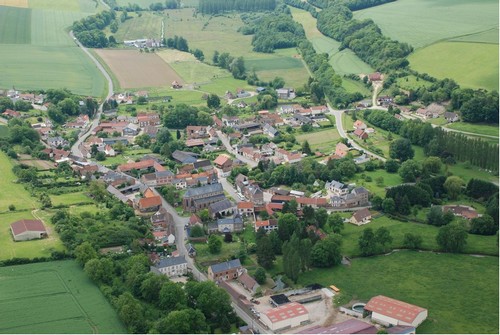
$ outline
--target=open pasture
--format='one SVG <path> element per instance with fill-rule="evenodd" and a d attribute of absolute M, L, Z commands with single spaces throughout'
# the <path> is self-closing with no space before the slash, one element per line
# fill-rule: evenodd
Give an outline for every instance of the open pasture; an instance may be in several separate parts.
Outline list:
<path fill-rule="evenodd" d="M 18 7 L 21 8 L 27 8 L 29 7 L 28 2 L 28 0 L 0 0 L 0 6 Z"/>
<path fill-rule="evenodd" d="M 120 23 L 118 31 L 114 35 L 117 41 L 132 40 L 136 39 L 151 38 L 160 39 L 161 35 L 161 26 L 162 16 L 154 13 L 148 12 L 142 12 L 140 17 L 131 13 L 129 15 L 133 19 L 129 19 L 122 23 Z"/>
<path fill-rule="evenodd" d="M 476 89 L 483 88 L 490 90 L 498 90 L 499 86 L 499 53 L 498 44 L 477 43 L 469 42 L 440 42 L 418 50 L 409 57 L 410 65 L 413 69 L 423 73 L 427 73 L 438 78 L 452 78 L 463 87 Z"/>
<path fill-rule="evenodd" d="M 0 248 L 0 260 L 15 258 L 25 258 L 46 257 L 50 257 L 52 251 L 54 250 L 63 251 L 64 247 L 57 234 L 54 230 L 54 226 L 49 221 L 50 215 L 44 211 L 35 211 L 36 217 L 33 216 L 32 211 L 26 210 L 27 211 L 6 212 L 0 213 L 0 244 L 3 248 Z M 37 219 L 37 217 L 41 217 L 48 232 L 48 238 L 36 240 L 16 242 L 13 240 L 10 228 L 10 224 L 22 219 Z"/>
<path fill-rule="evenodd" d="M 72 205 L 84 203 L 92 203 L 92 199 L 87 196 L 82 192 L 76 192 L 74 193 L 69 193 L 57 195 L 50 195 L 50 196 L 53 206 L 64 205 Z"/>
<path fill-rule="evenodd" d="M 337 286 L 346 297 L 366 301 L 373 297 L 381 294 L 426 308 L 429 314 L 427 320 L 417 329 L 417 333 L 498 333 L 498 296 L 499 292 L 498 257 L 487 257 L 481 258 L 456 254 L 438 254 L 426 252 L 401 251 L 390 255 L 353 259 L 350 266 L 339 266 L 327 269 L 316 269 L 300 275 L 299 283 L 304 285 L 315 283 Z"/>
<path fill-rule="evenodd" d="M 89 279 L 75 261 L 59 261 L 15 266 L 0 268 L 0 312 L 3 320 L 0 326 L 1 333 L 124 333 L 125 329 L 117 317 L 116 313 L 102 295 L 99 290 Z"/>
<path fill-rule="evenodd" d="M 354 19 L 372 19 L 381 29 L 383 34 L 395 40 L 408 43 L 417 49 L 438 41 L 481 32 L 494 28 L 498 28 L 499 19 L 498 15 L 499 5 L 497 0 L 460 1 L 452 0 L 423 1 L 419 0 L 400 0 L 354 12 Z M 498 44 L 498 39 L 493 39 L 489 42 Z"/>
<path fill-rule="evenodd" d="M 335 147 L 339 141 L 340 137 L 337 130 L 331 127 L 330 129 L 307 133 L 296 136 L 297 142 L 301 144 L 305 141 L 308 141 L 312 150 L 315 151 L 319 151 L 325 154 L 331 154 L 335 149 Z"/>
<path fill-rule="evenodd" d="M 95 52 L 103 59 L 113 72 L 120 84 L 121 88 L 134 88 L 160 86 L 169 86 L 174 81 L 183 82 L 182 78 L 166 63 L 157 55 L 153 53 L 141 53 L 137 50 L 104 50 L 100 49 Z"/>
<path fill-rule="evenodd" d="M 0 152 L 0 190 L 3 190 L 0 193 L 0 212 L 7 211 L 10 204 L 16 205 L 16 209 L 32 209 L 36 207 L 36 200 L 30 196 L 29 192 L 25 189 L 23 185 L 15 182 L 17 178 L 12 171 L 13 165 L 4 152 Z"/>
<path fill-rule="evenodd" d="M 31 10 L 26 8 L 6 7 L 0 6 L 0 44 L 29 44 L 31 41 Z M 4 45 L 2 48 L 6 48 Z"/>
<path fill-rule="evenodd" d="M 491 125 L 485 124 L 474 124 L 462 122 L 456 122 L 447 125 L 446 128 L 448 128 L 466 132 L 474 133 L 480 135 L 496 136 L 497 138 L 499 135 L 499 130 L 498 126 Z"/>

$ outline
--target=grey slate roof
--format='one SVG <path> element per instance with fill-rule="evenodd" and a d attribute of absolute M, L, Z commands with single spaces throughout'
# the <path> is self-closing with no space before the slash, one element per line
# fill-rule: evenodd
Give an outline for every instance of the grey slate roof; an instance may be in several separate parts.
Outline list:
<path fill-rule="evenodd" d="M 167 177 L 174 176 L 174 175 L 170 170 L 167 170 L 163 171 L 158 171 L 156 172 L 156 176 L 157 178 L 162 177 Z"/>
<path fill-rule="evenodd" d="M 197 161 L 196 154 L 191 153 L 178 150 L 177 150 L 172 153 L 172 157 L 176 160 L 184 164 L 191 163 L 193 163 Z"/>
<path fill-rule="evenodd" d="M 209 267 L 211 268 L 213 273 L 218 273 L 241 267 L 241 264 L 239 259 L 235 259 L 230 261 L 213 265 Z"/>
<path fill-rule="evenodd" d="M 156 268 L 161 269 L 159 268 L 164 268 L 172 266 L 179 265 L 187 263 L 187 262 L 184 256 L 180 256 L 176 257 L 172 257 L 161 259 L 157 265 L 156 264 Z"/>
<path fill-rule="evenodd" d="M 214 213 L 220 212 L 231 208 L 234 207 L 228 199 L 225 199 L 218 202 L 209 205 L 209 210 Z"/>
<path fill-rule="evenodd" d="M 117 189 L 111 185 L 109 185 L 106 190 L 111 194 L 117 198 L 124 203 L 127 203 L 129 199 L 124 195 Z"/>
<path fill-rule="evenodd" d="M 238 216 L 233 218 L 228 218 L 218 219 L 217 222 L 218 225 L 225 224 L 243 224 L 242 218 Z"/>
<path fill-rule="evenodd" d="M 201 196 L 205 194 L 216 192 L 223 192 L 222 184 L 218 183 L 214 183 L 216 184 L 211 184 L 195 188 L 191 188 L 187 190 L 188 191 L 184 194 L 183 198 L 187 198 L 197 196 Z"/>

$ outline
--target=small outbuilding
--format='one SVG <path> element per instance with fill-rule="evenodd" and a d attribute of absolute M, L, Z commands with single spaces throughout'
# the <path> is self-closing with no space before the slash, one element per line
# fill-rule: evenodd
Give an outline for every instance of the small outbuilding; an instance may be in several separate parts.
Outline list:
<path fill-rule="evenodd" d="M 15 241 L 23 241 L 44 238 L 48 236 L 47 231 L 42 221 L 38 220 L 30 220 L 22 219 L 11 224 L 10 228 Z"/>

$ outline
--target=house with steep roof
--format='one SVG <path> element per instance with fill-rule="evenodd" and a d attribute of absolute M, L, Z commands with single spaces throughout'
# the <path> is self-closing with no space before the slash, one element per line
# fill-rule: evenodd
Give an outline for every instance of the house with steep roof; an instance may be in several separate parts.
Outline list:
<path fill-rule="evenodd" d="M 155 113 L 141 113 L 137 115 L 137 117 L 138 123 L 141 128 L 148 126 L 154 126 L 159 125 L 161 124 L 161 120 L 159 114 Z"/>
<path fill-rule="evenodd" d="M 224 281 L 238 278 L 239 275 L 243 273 L 243 268 L 241 264 L 239 259 L 236 259 L 225 262 L 216 264 L 209 266 L 208 271 L 208 278 L 213 281 L 223 280 Z"/>
<path fill-rule="evenodd" d="M 325 189 L 332 193 L 335 196 L 341 196 L 346 195 L 349 191 L 348 187 L 344 184 L 335 180 L 330 181 L 332 182 L 326 182 L 325 185 Z"/>
<path fill-rule="evenodd" d="M 341 158 L 343 158 L 347 155 L 349 151 L 349 147 L 343 143 L 342 142 L 338 142 L 340 143 L 337 143 L 335 151 L 335 155 L 336 155 Z"/>
<path fill-rule="evenodd" d="M 457 113 L 449 112 L 445 112 L 444 114 L 444 118 L 445 118 L 447 122 L 451 123 L 459 121 L 459 117 Z"/>
<path fill-rule="evenodd" d="M 223 200 L 213 203 L 208 206 L 208 210 L 211 217 L 214 218 L 228 215 L 233 214 L 235 210 L 235 206 L 227 199 L 223 199 Z"/>
<path fill-rule="evenodd" d="M 198 155 L 190 152 L 181 151 L 179 150 L 175 150 L 172 154 L 172 156 L 174 159 L 182 164 L 188 164 L 196 162 L 197 160 Z"/>
<path fill-rule="evenodd" d="M 242 273 L 237 279 L 240 284 L 253 295 L 257 292 L 257 290 L 260 286 L 256 281 L 255 279 L 250 276 L 246 273 Z"/>
<path fill-rule="evenodd" d="M 363 130 L 359 128 L 352 133 L 358 138 L 363 140 L 368 138 L 369 137 L 368 133 Z"/>
<path fill-rule="evenodd" d="M 400 325 L 418 327 L 427 318 L 428 314 L 427 309 L 401 301 L 380 295 L 370 299 L 364 307 L 365 310 L 371 313 L 371 320 L 386 326 L 396 326 Z"/>
<path fill-rule="evenodd" d="M 150 271 L 157 274 L 165 275 L 170 278 L 173 277 L 178 277 L 184 275 L 186 275 L 188 271 L 187 266 L 188 264 L 184 256 L 180 256 L 176 257 L 172 257 L 160 259 L 158 263 L 153 266 L 150 266 Z"/>
<path fill-rule="evenodd" d="M 39 239 L 47 237 L 48 235 L 46 228 L 41 220 L 36 220 L 22 219 L 11 224 L 10 227 L 12 235 L 15 241 L 24 241 L 28 240 Z"/>
<path fill-rule="evenodd" d="M 359 226 L 367 223 L 371 220 L 372 216 L 368 208 L 364 208 L 359 210 L 358 210 L 354 213 L 350 219 L 350 222 L 354 224 Z"/>
<path fill-rule="evenodd" d="M 267 219 L 269 220 L 257 221 L 255 222 L 254 227 L 255 231 L 257 231 L 260 229 L 258 228 L 262 228 L 267 232 L 268 232 L 279 229 L 278 228 L 278 220 L 274 219 Z"/>
<path fill-rule="evenodd" d="M 254 211 L 255 205 L 253 202 L 243 201 L 237 203 L 237 210 L 239 215 L 245 216 L 254 215 Z"/>
<path fill-rule="evenodd" d="M 261 320 L 268 328 L 274 332 L 281 332 L 288 329 L 304 325 L 310 322 L 310 318 L 309 313 L 305 307 L 301 304 L 296 302 L 291 302 L 275 308 L 273 308 L 261 314 Z"/>
<path fill-rule="evenodd" d="M 364 122 L 360 120 L 356 120 L 353 125 L 353 128 L 356 129 L 361 129 L 363 130 L 367 128 L 367 126 Z"/>
<path fill-rule="evenodd" d="M 217 228 L 218 232 L 223 233 L 231 233 L 235 232 L 237 233 L 243 231 L 244 226 L 243 224 L 243 220 L 238 216 L 232 218 L 217 219 Z"/>
<path fill-rule="evenodd" d="M 446 206 L 442 206 L 442 211 L 445 212 L 450 212 L 454 214 L 456 216 L 462 217 L 469 220 L 472 219 L 476 218 L 480 216 L 475 209 L 469 206 L 463 205 L 444 205 Z"/>

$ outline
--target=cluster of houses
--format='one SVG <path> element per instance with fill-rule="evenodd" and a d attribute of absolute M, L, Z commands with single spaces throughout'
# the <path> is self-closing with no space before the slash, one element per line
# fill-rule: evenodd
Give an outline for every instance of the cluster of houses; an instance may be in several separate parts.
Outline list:
<path fill-rule="evenodd" d="M 135 47 L 139 49 L 146 48 L 156 48 L 161 47 L 163 46 L 160 39 L 149 39 L 143 38 L 145 39 L 127 40 L 123 42 L 125 46 Z"/>

